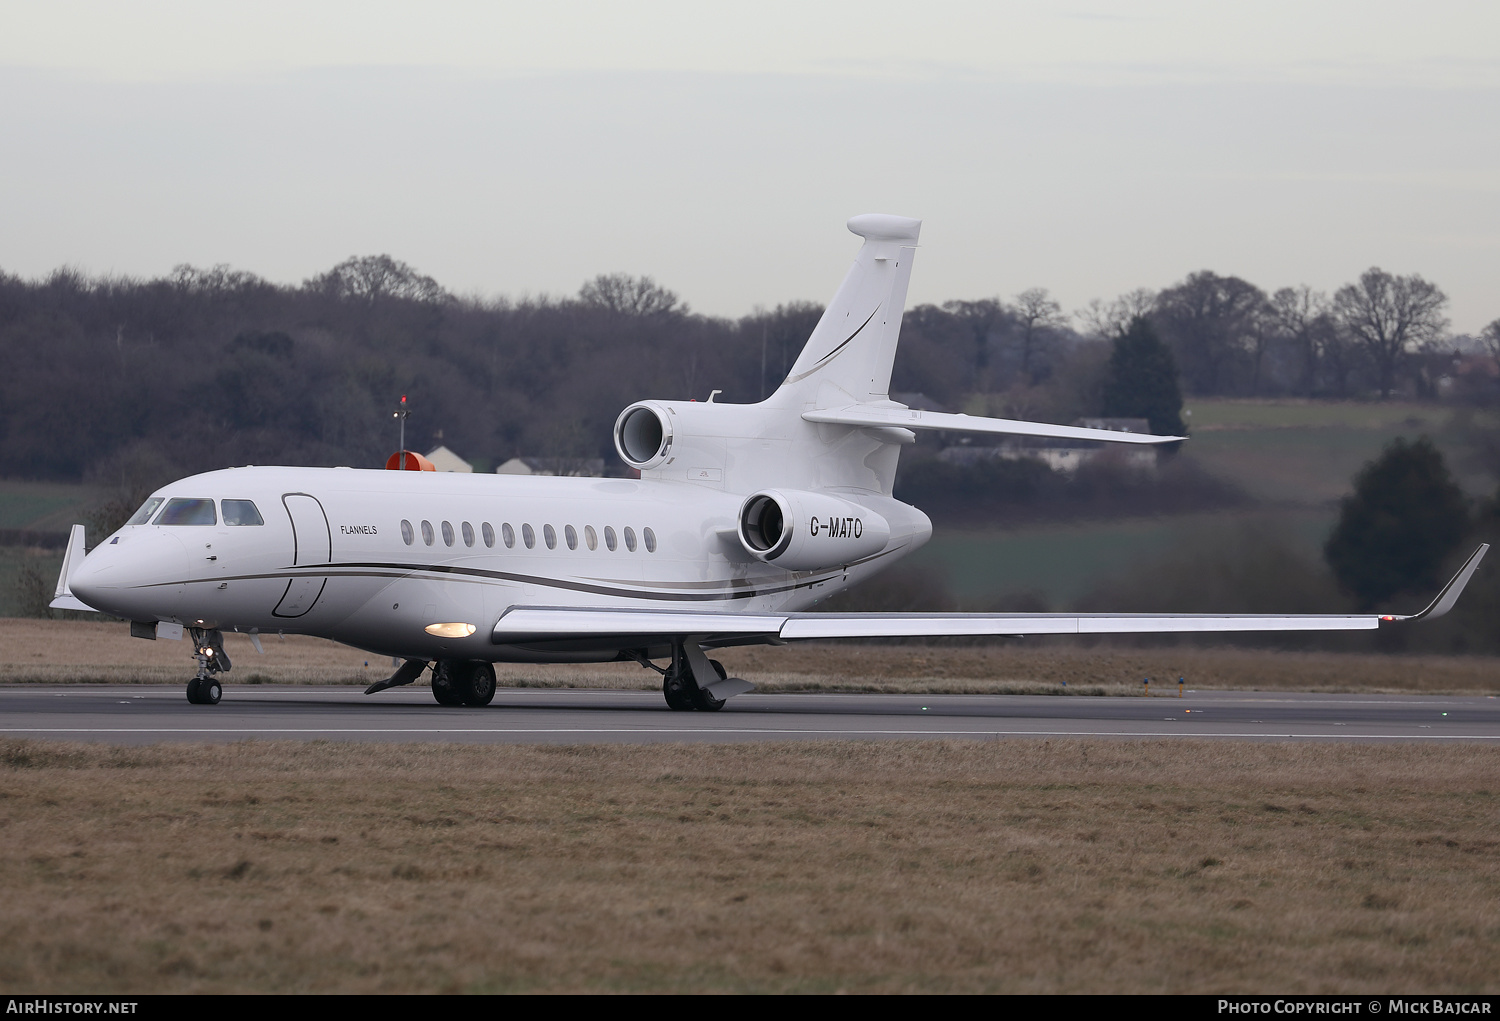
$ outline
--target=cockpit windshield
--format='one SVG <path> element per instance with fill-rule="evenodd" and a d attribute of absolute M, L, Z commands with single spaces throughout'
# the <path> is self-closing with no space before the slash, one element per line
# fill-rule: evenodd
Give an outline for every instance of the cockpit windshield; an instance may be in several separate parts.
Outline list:
<path fill-rule="evenodd" d="M 215 525 L 217 521 L 213 499 L 173 498 L 168 503 L 154 523 L 158 525 Z"/>
<path fill-rule="evenodd" d="M 264 521 L 253 501 L 247 500 L 225 499 L 222 503 L 222 508 L 224 524 L 228 526 L 249 525 L 263 525 Z"/>
<path fill-rule="evenodd" d="M 160 497 L 151 497 L 127 520 L 126 525 L 138 525 L 145 524 L 165 500 Z"/>

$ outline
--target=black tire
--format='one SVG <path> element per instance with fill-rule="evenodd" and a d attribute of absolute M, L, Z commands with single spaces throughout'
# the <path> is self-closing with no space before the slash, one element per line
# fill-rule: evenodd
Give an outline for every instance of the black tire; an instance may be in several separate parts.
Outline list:
<path fill-rule="evenodd" d="M 664 676 L 663 687 L 663 694 L 670 711 L 687 711 L 694 708 L 693 695 L 694 691 L 685 678 L 681 674 L 671 670 Z"/>
<path fill-rule="evenodd" d="M 433 696 L 439 704 L 447 706 L 458 706 L 463 704 L 462 696 L 454 676 L 454 664 L 449 661 L 440 661 L 434 666 L 431 684 Z"/>
<path fill-rule="evenodd" d="M 496 692 L 496 680 L 493 666 L 486 662 L 463 664 L 461 676 L 462 680 L 458 686 L 463 704 L 472 707 L 481 707 L 489 705 Z"/>
<path fill-rule="evenodd" d="M 200 693 L 201 683 L 199 679 L 195 677 L 188 682 L 186 690 L 187 701 L 191 704 L 201 704 L 201 698 Z"/>
<path fill-rule="evenodd" d="M 694 692 L 693 699 L 693 707 L 699 711 L 712 712 L 720 711 L 725 704 L 725 700 L 714 698 L 707 690 L 699 689 Z"/>
<path fill-rule="evenodd" d="M 199 698 L 200 704 L 216 705 L 220 702 L 222 695 L 222 685 L 214 678 L 210 677 L 201 681 L 199 691 Z"/>
<path fill-rule="evenodd" d="M 693 701 L 693 707 L 698 710 L 712 712 L 720 710 L 725 705 L 725 700 L 715 698 L 706 690 L 699 688 L 694 692 Z M 714 669 L 719 679 L 727 678 L 727 670 L 718 660 L 709 660 L 710 664 Z"/>

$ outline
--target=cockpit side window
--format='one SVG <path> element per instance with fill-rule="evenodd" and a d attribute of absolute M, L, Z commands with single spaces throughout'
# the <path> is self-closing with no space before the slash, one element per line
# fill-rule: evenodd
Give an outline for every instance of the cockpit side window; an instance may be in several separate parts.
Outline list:
<path fill-rule="evenodd" d="M 173 498 L 167 504 L 154 523 L 158 525 L 215 525 L 217 521 L 213 499 Z"/>
<path fill-rule="evenodd" d="M 228 526 L 247 525 L 263 525 L 264 521 L 253 501 L 245 500 L 226 499 L 222 501 L 223 522 Z"/>
<path fill-rule="evenodd" d="M 145 524 L 165 500 L 160 497 L 150 497 L 130 518 L 125 524 L 132 525 L 138 525 Z"/>

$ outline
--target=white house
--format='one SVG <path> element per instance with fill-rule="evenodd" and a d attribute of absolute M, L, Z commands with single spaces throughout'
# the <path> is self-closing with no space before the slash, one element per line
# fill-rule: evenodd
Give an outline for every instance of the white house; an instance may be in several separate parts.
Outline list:
<path fill-rule="evenodd" d="M 473 466 L 445 446 L 441 445 L 426 455 L 427 459 L 432 462 L 438 472 L 473 473 Z"/>

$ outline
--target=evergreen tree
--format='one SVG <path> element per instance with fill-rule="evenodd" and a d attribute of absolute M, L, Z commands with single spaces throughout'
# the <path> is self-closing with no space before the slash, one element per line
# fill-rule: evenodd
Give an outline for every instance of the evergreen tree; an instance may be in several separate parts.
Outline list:
<path fill-rule="evenodd" d="M 1157 435 L 1187 435 L 1181 415 L 1182 401 L 1175 361 L 1169 348 L 1163 343 L 1146 317 L 1135 316 L 1125 331 L 1115 340 L 1103 393 L 1103 414 L 1107 417 L 1145 418 L 1149 421 L 1151 433 Z"/>
<path fill-rule="evenodd" d="M 1325 558 L 1343 588 L 1355 598 L 1361 610 L 1369 610 L 1400 593 L 1434 588 L 1441 583 L 1444 561 L 1469 533 L 1470 521 L 1466 499 L 1451 475 L 1440 452 L 1427 437 L 1411 442 L 1399 437 L 1356 475 L 1354 493 L 1343 500 L 1339 521 L 1324 548 Z"/>

